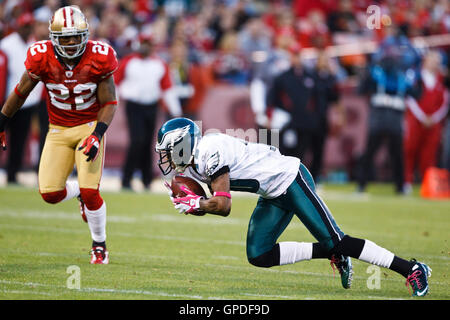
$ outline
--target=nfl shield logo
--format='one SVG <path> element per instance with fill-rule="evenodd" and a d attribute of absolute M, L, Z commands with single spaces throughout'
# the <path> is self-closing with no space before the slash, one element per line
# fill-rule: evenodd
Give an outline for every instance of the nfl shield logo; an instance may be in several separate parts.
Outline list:
<path fill-rule="evenodd" d="M 71 71 L 66 71 L 65 73 L 67 78 L 71 78 L 73 76 L 73 72 Z"/>

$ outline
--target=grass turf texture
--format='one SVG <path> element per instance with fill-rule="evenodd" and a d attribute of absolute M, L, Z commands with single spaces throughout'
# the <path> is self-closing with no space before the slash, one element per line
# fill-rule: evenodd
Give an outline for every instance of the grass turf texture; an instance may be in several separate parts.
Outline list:
<path fill-rule="evenodd" d="M 411 299 L 403 277 L 387 269 L 380 269 L 380 288 L 368 289 L 368 282 L 376 287 L 377 283 L 371 280 L 377 270 L 369 272 L 369 264 L 353 259 L 355 273 L 352 288 L 347 290 L 342 289 L 338 273 L 334 276 L 328 260 L 317 260 L 266 269 L 254 267 L 246 261 L 245 244 L 248 220 L 256 203 L 257 197 L 234 197 L 232 211 L 229 217 L 204 216 L 200 217 L 180 215 L 175 211 L 166 195 L 125 193 L 101 193 L 108 207 L 107 240 L 110 257 L 110 265 L 89 265 L 90 235 L 87 225 L 81 220 L 76 199 L 55 205 L 45 204 L 35 189 L 10 187 L 0 189 L 0 299 L 186 299 L 252 299 L 256 300 L 277 299 Z M 449 299 L 448 285 L 449 255 L 450 201 L 432 201 L 421 199 L 416 193 L 411 197 L 394 196 L 391 185 L 371 185 L 367 196 L 354 196 L 354 185 L 336 186 L 324 185 L 323 197 L 342 230 L 351 236 L 369 239 L 407 259 L 414 257 L 430 265 L 433 271 L 430 281 L 430 292 L 424 299 Z M 295 216 L 279 241 L 316 241 Z M 80 271 L 80 289 L 67 289 L 67 282 L 71 274 L 67 272 L 69 266 L 78 266 Z"/>

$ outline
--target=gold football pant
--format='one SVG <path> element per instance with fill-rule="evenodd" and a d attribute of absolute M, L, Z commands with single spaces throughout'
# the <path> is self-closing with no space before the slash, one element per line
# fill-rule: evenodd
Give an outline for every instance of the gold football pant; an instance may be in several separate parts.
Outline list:
<path fill-rule="evenodd" d="M 65 189 L 67 179 L 73 170 L 75 163 L 78 174 L 78 181 L 80 189 L 93 189 L 98 190 L 102 174 L 104 159 L 105 136 L 101 141 L 99 150 L 99 154 L 95 161 L 86 161 L 87 156 L 83 154 L 84 150 L 77 151 L 86 138 L 91 135 L 96 125 L 96 120 L 85 124 L 73 127 L 65 127 L 50 124 L 40 161 L 38 177 L 39 185 L 39 190 L 41 194 L 57 192 Z"/>

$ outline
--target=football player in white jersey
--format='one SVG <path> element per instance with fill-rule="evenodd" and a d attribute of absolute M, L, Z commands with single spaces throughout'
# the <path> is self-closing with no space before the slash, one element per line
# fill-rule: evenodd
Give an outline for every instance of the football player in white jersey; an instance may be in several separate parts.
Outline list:
<path fill-rule="evenodd" d="M 159 166 L 165 176 L 173 170 L 179 173 L 183 172 L 207 184 L 213 196 L 207 200 L 184 187 L 187 196 L 175 198 L 169 193 L 176 209 L 185 214 L 202 215 L 207 213 L 225 216 L 230 214 L 232 204 L 230 190 L 258 193 L 260 196 L 249 222 L 246 247 L 248 260 L 252 265 L 259 267 L 269 267 L 318 258 L 330 259 L 332 266 L 339 270 L 343 287 L 350 288 L 353 274 L 350 256 L 351 257 L 398 272 L 406 278 L 406 284 L 412 287 L 414 296 L 424 296 L 428 291 L 428 278 L 431 274 L 431 269 L 425 264 L 414 260 L 406 261 L 369 240 L 354 238 L 344 233 L 338 226 L 328 208 L 315 191 L 315 185 L 311 174 L 298 158 L 281 155 L 276 147 L 263 144 L 252 143 L 224 134 L 209 134 L 202 137 L 199 127 L 188 118 L 176 118 L 168 121 L 159 129 L 156 146 L 156 151 L 160 154 Z M 276 242 L 279 237 L 288 225 L 295 214 L 319 242 L 311 243 L 292 241 Z"/>

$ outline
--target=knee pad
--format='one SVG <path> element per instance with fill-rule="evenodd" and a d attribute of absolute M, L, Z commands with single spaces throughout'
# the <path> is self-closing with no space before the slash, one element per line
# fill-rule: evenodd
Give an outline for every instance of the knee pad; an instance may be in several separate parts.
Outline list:
<path fill-rule="evenodd" d="M 280 264 L 280 253 L 279 244 L 275 244 L 272 249 L 256 257 L 250 258 L 249 256 L 248 259 L 249 263 L 255 266 L 260 267 L 268 268 L 269 267 L 275 266 Z"/>
<path fill-rule="evenodd" d="M 98 189 L 94 189 L 80 188 L 80 195 L 87 209 L 92 211 L 97 210 L 101 207 L 103 203 L 103 199 L 101 197 Z"/>
<path fill-rule="evenodd" d="M 61 201 L 66 197 L 67 193 L 66 189 L 58 191 L 45 193 L 40 193 L 44 201 L 51 204 L 55 204 L 60 202 Z"/>

